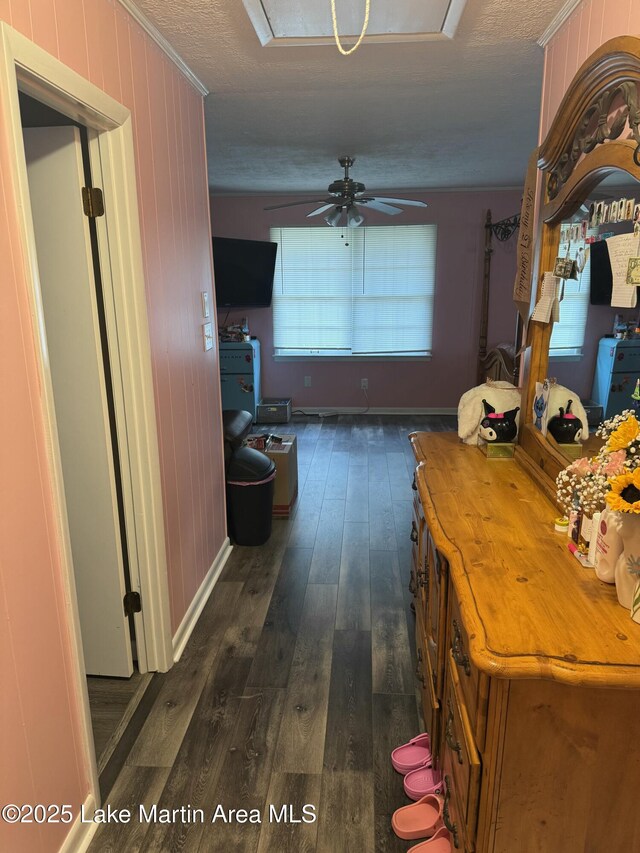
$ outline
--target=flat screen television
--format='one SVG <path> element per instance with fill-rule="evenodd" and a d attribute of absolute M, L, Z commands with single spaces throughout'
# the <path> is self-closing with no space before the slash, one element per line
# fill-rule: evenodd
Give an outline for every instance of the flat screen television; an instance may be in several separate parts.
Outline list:
<path fill-rule="evenodd" d="M 213 237 L 213 250 L 216 302 L 217 306 L 223 308 L 244 308 L 267 307 L 271 305 L 273 282 L 278 243 L 230 238 Z"/>

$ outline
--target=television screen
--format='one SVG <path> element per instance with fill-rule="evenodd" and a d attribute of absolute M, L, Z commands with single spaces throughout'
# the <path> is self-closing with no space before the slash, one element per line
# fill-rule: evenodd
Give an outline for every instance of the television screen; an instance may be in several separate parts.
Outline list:
<path fill-rule="evenodd" d="M 213 251 L 216 303 L 219 308 L 234 308 L 267 307 L 271 305 L 273 282 L 277 250 L 277 243 L 271 242 L 229 238 L 213 237 Z"/>

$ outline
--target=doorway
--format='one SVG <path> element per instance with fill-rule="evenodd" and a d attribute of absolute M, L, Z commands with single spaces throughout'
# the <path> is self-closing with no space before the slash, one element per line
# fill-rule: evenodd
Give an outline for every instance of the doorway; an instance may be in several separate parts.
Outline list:
<path fill-rule="evenodd" d="M 69 481 L 61 448 L 66 440 L 58 426 L 56 399 L 60 397 L 52 371 L 35 224 L 36 212 L 32 207 L 19 104 L 19 91 L 72 120 L 72 136 L 79 125 L 87 129 L 86 147 L 94 178 L 99 176 L 106 202 L 106 215 L 95 222 L 95 239 L 99 249 L 103 288 L 104 326 L 112 378 L 112 418 L 106 417 L 102 398 L 103 438 L 115 430 L 120 461 L 120 496 L 111 497 L 112 531 L 111 544 L 118 560 L 128 562 L 130 591 L 139 592 L 143 608 L 132 615 L 139 672 L 166 671 L 173 663 L 159 462 L 137 200 L 130 111 L 0 21 L 0 61 L 5 72 L 0 78 L 0 118 L 8 129 L 11 142 L 9 158 L 21 216 L 19 249 L 27 279 L 41 387 L 39 400 L 47 434 L 47 464 L 52 484 L 61 576 L 67 605 L 60 627 L 71 636 L 77 704 L 80 710 L 85 757 L 94 801 L 100 801 L 85 670 L 79 584 L 74 575 L 74 540 L 66 490 Z M 134 661 L 129 618 L 125 617 L 120 630 L 125 651 Z M 103 439 L 107 457 L 115 447 Z M 126 545 L 123 549 L 122 530 L 126 530 Z"/>

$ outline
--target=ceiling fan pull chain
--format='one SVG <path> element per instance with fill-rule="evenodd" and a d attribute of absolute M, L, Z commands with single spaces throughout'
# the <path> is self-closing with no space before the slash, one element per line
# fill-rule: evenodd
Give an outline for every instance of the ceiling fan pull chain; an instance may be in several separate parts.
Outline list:
<path fill-rule="evenodd" d="M 363 27 L 360 35 L 357 41 L 349 50 L 345 50 L 342 46 L 338 30 L 336 11 L 336 0 L 331 0 L 332 19 L 334 36 L 338 49 L 342 55 L 347 56 L 355 52 L 364 38 L 368 26 L 370 9 L 370 0 L 365 0 L 365 15 Z"/>

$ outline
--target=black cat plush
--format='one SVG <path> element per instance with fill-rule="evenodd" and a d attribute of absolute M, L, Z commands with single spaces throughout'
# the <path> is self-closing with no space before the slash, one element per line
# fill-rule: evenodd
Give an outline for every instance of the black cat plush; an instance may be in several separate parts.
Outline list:
<path fill-rule="evenodd" d="M 570 411 L 573 400 L 569 398 L 566 410 L 566 412 L 563 407 L 559 407 L 559 414 L 551 418 L 548 423 L 548 431 L 558 444 L 570 444 L 579 439 L 582 433 L 582 421 L 578 418 Z"/>
<path fill-rule="evenodd" d="M 496 413 L 495 408 L 490 405 L 484 398 L 483 403 L 485 415 L 480 424 L 479 433 L 479 437 L 488 442 L 499 442 L 504 443 L 513 441 L 517 434 L 516 415 L 520 409 L 517 407 L 512 410 L 500 413 Z"/>

